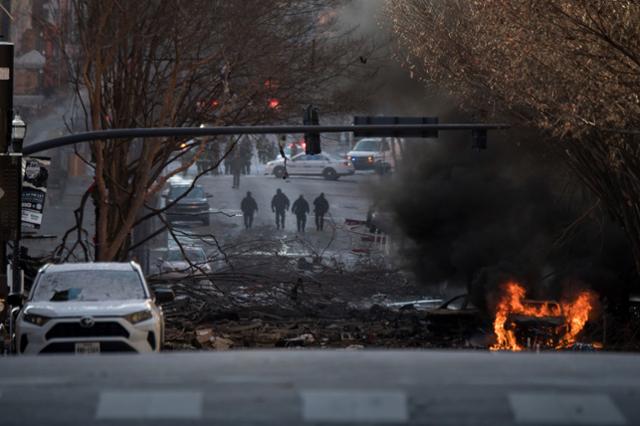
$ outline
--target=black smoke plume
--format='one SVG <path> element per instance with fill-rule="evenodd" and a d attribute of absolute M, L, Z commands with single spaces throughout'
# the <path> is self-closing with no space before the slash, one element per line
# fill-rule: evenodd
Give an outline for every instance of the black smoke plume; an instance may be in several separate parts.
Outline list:
<path fill-rule="evenodd" d="M 511 130 L 502 134 L 490 134 L 488 150 L 477 152 L 471 149 L 470 134 L 463 133 L 453 138 L 445 135 L 433 141 L 415 140 L 405 142 L 405 156 L 395 176 L 381 181 L 377 192 L 379 208 L 392 217 L 400 244 L 398 255 L 426 285 L 467 288 L 476 304 L 487 309 L 494 303 L 498 286 L 510 279 L 517 280 L 529 288 L 530 298 L 559 298 L 577 287 L 589 287 L 608 300 L 623 301 L 631 284 L 637 280 L 629 248 L 619 228 L 607 220 L 595 199 L 577 183 L 563 166 L 559 156 L 551 153 L 548 146 L 538 138 L 517 130 Z M 523 134 L 522 140 L 516 139 L 518 134 Z"/>

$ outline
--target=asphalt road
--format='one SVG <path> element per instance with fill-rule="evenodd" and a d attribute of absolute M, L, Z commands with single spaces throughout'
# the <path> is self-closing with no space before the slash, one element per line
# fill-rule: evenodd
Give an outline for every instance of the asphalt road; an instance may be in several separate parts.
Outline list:
<path fill-rule="evenodd" d="M 376 247 L 381 249 L 381 244 L 364 240 L 371 238 L 366 227 L 346 225 L 345 219 L 365 220 L 372 201 L 372 184 L 381 177 L 370 173 L 358 173 L 352 176 L 343 177 L 336 181 L 329 181 L 319 177 L 296 176 L 285 180 L 258 174 L 242 176 L 239 189 L 232 189 L 232 176 L 204 176 L 198 181 L 212 197 L 210 200 L 211 210 L 209 226 L 204 226 L 198 221 L 173 223 L 175 227 L 186 234 L 186 238 L 180 237 L 185 244 L 198 240 L 189 236 L 215 235 L 217 241 L 223 244 L 236 244 L 239 238 L 245 241 L 297 241 L 287 249 L 293 253 L 312 250 L 321 251 L 328 255 L 351 253 L 356 249 Z M 289 211 L 286 215 L 284 230 L 276 230 L 275 215 L 271 210 L 271 200 L 277 189 L 281 189 L 290 199 L 291 204 L 302 194 L 310 205 L 311 211 L 307 218 L 306 232 L 298 234 L 295 216 Z M 316 231 L 313 209 L 313 200 L 323 191 L 330 205 L 329 213 L 325 218 L 325 227 L 323 231 Z M 258 204 L 258 210 L 251 230 L 245 230 L 240 204 L 249 190 Z M 216 244 L 205 244 L 212 255 L 216 253 Z"/>
<path fill-rule="evenodd" d="M 313 211 L 313 200 L 323 191 L 330 204 L 330 214 L 334 221 L 341 223 L 346 218 L 364 220 L 371 203 L 370 184 L 380 177 L 369 173 L 359 173 L 353 176 L 343 177 L 336 181 L 325 180 L 321 177 L 313 177 L 295 176 L 285 180 L 279 179 L 272 176 L 256 175 L 241 176 L 240 189 L 232 189 L 232 176 L 206 176 L 199 180 L 206 190 L 213 195 L 211 203 L 214 210 L 240 213 L 240 202 L 250 190 L 258 205 L 259 210 L 254 220 L 254 226 L 275 226 L 275 216 L 271 211 L 271 200 L 277 189 L 281 189 L 288 197 L 292 204 L 299 196 L 303 194 Z M 295 218 L 289 212 L 285 226 L 285 229 L 296 230 Z M 314 228 L 312 214 L 307 224 L 308 229 Z"/>
<path fill-rule="evenodd" d="M 640 359 L 637 355 L 605 354 L 517 354 L 480 352 L 384 351 L 283 351 L 172 353 L 153 355 L 79 356 L 5 358 L 0 361 L 3 373 L 0 383 L 0 424 L 7 425 L 205 424 L 211 425 L 372 424 L 487 425 L 640 425 Z"/>
<path fill-rule="evenodd" d="M 330 209 L 324 233 L 316 232 L 312 213 L 308 218 L 306 238 L 313 244 L 323 246 L 331 239 L 338 239 L 332 244 L 335 249 L 351 249 L 353 235 L 339 232 L 337 236 L 331 234 L 331 229 L 344 228 L 344 219 L 353 219 L 364 220 L 371 203 L 371 183 L 381 178 L 375 174 L 359 172 L 355 175 L 341 178 L 336 181 L 328 181 L 320 177 L 295 176 L 285 180 L 259 174 L 241 176 L 240 189 L 232 189 L 232 175 L 203 176 L 199 181 L 213 197 L 211 201 L 212 211 L 210 228 L 200 226 L 195 222 L 177 226 L 195 233 L 213 233 L 223 243 L 240 235 L 246 234 L 240 210 L 240 204 L 247 191 L 251 191 L 259 206 L 259 210 L 254 220 L 254 230 L 263 235 L 268 234 L 270 238 L 285 239 L 296 235 L 296 218 L 289 212 L 286 219 L 286 230 L 275 233 L 275 217 L 270 208 L 271 199 L 278 188 L 283 190 L 292 203 L 300 194 L 304 194 L 311 207 L 314 198 L 324 192 L 330 204 Z M 39 234 L 56 235 L 57 239 L 35 240 L 25 240 L 27 246 L 31 248 L 31 255 L 44 255 L 50 253 L 60 242 L 62 235 L 74 224 L 73 211 L 79 204 L 82 195 L 90 183 L 90 178 L 75 178 L 69 182 L 64 192 L 51 190 L 46 206 L 43 225 Z M 85 225 L 91 236 L 93 224 L 92 207 L 89 202 Z"/>

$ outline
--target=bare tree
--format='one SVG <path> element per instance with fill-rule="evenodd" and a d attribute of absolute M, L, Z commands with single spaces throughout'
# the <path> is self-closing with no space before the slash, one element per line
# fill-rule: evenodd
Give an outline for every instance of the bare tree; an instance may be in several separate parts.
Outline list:
<path fill-rule="evenodd" d="M 335 34 L 333 23 L 338 2 L 307 1 L 251 0 L 232 2 L 221 0 L 156 0 L 143 2 L 110 0 L 72 0 L 67 27 L 60 30 L 60 43 L 69 60 L 73 87 L 86 112 L 86 127 L 93 130 L 114 128 L 143 127 L 249 124 L 286 120 L 299 115 L 303 104 L 314 103 L 328 113 L 339 111 L 344 104 L 330 97 L 334 87 L 358 75 L 358 56 L 365 48 L 364 42 L 352 39 L 348 34 Z M 131 230 L 151 216 L 140 214 L 170 177 L 187 167 L 205 152 L 204 140 L 189 147 L 195 154 L 182 167 L 168 174 L 164 172 L 166 164 L 185 153 L 180 150 L 181 140 L 157 138 L 142 141 L 108 140 L 92 143 L 90 165 L 95 168 L 95 184 L 100 206 L 96 224 L 96 258 L 100 260 L 127 259 Z"/>
<path fill-rule="evenodd" d="M 624 228 L 633 249 L 637 269 L 640 273 L 640 162 L 638 138 L 640 131 L 640 99 L 636 93 L 640 78 L 640 4 L 630 0 L 615 1 L 599 0 L 577 2 L 569 0 L 454 0 L 448 1 L 407 0 L 400 2 L 388 1 L 387 7 L 400 48 L 399 54 L 411 74 L 447 88 L 469 108 L 493 114 L 507 114 L 512 122 L 539 127 L 548 132 L 550 144 L 600 200 L 610 215 Z"/>

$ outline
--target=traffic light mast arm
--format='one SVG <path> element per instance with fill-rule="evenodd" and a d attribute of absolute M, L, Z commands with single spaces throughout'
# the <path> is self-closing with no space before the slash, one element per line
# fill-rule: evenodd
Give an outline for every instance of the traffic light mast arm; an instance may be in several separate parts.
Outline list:
<path fill-rule="evenodd" d="M 79 133 L 60 137 L 29 144 L 23 148 L 23 155 L 32 155 L 44 151 L 78 143 L 114 139 L 127 139 L 151 137 L 188 137 L 230 135 L 273 134 L 335 133 L 346 132 L 360 132 L 393 131 L 400 134 L 404 131 L 411 132 L 432 130 L 445 131 L 459 131 L 508 129 L 510 125 L 503 123 L 486 123 L 482 124 L 468 123 L 446 123 L 442 124 L 392 125 L 288 125 L 262 126 L 233 126 L 201 128 L 197 127 L 187 127 L 133 128 L 104 130 Z"/>

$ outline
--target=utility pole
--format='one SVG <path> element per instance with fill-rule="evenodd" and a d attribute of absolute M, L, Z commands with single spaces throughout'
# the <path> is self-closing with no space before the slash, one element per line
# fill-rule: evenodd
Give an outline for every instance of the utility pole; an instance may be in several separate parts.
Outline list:
<path fill-rule="evenodd" d="M 11 124 L 13 111 L 13 75 L 14 53 L 14 44 L 0 41 L 0 155 L 8 155 L 11 143 Z M 7 280 L 8 259 L 7 258 L 7 239 L 13 237 L 19 237 L 19 235 L 7 235 L 3 233 L 0 237 L 0 294 L 9 294 L 9 284 Z M 3 193 L 8 192 L 3 189 Z"/>

